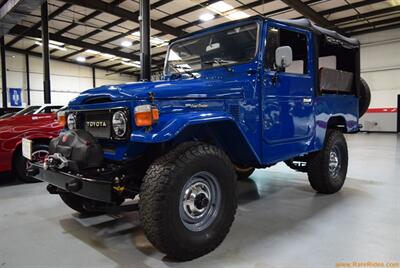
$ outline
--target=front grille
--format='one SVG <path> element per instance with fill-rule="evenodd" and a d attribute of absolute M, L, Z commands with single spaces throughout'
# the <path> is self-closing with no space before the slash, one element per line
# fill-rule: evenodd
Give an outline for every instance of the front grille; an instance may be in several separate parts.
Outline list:
<path fill-rule="evenodd" d="M 81 118 L 83 118 L 83 129 L 93 135 L 94 137 L 101 138 L 109 139 L 111 136 L 111 119 L 112 115 L 110 112 L 106 111 L 92 111 L 88 112 L 84 112 Z"/>

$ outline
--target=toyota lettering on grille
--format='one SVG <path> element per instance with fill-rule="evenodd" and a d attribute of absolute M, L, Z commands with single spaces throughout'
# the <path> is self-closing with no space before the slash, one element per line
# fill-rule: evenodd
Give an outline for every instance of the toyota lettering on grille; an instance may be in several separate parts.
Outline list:
<path fill-rule="evenodd" d="M 102 128 L 107 127 L 107 122 L 105 121 L 87 121 L 86 124 L 87 127 L 94 128 Z"/>

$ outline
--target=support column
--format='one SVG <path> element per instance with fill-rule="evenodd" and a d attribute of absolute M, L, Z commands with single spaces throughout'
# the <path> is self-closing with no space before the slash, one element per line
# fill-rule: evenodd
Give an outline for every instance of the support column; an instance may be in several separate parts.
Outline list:
<path fill-rule="evenodd" d="M 151 50 L 150 39 L 150 4 L 149 0 L 140 0 L 140 14 L 139 18 L 140 26 L 140 48 L 141 70 L 141 80 L 150 81 L 151 77 L 151 53 L 150 48 Z"/>
<path fill-rule="evenodd" d="M 29 105 L 31 104 L 30 87 L 30 70 L 29 55 L 27 52 L 25 55 L 26 73 L 26 83 L 27 101 L 27 105 Z"/>
<path fill-rule="evenodd" d="M 42 44 L 43 52 L 42 50 L 43 70 L 43 81 L 44 99 L 44 103 L 47 104 L 51 103 L 51 94 L 50 89 L 51 91 L 50 82 L 50 63 L 49 44 L 48 21 L 48 5 L 46 0 L 42 5 L 41 8 L 41 19 L 42 23 L 41 27 L 42 33 Z"/>
<path fill-rule="evenodd" d="M 93 84 L 93 88 L 97 87 L 96 86 L 96 70 L 94 66 L 92 66 L 92 74 Z"/>
<path fill-rule="evenodd" d="M 8 107 L 7 98 L 7 80 L 6 65 L 5 46 L 4 37 L 3 35 L 0 39 L 0 48 L 1 64 L 2 84 L 2 104 L 3 108 L 7 108 Z"/>

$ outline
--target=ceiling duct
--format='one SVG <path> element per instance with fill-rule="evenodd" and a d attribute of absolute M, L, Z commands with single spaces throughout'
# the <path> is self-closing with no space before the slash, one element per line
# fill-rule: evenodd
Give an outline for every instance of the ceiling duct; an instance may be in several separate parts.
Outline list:
<path fill-rule="evenodd" d="M 39 8 L 44 1 L 42 0 L 5 0 L 2 4 L 0 11 L 0 36 L 3 36 L 9 32 L 11 28 L 20 22 L 26 15 Z"/>

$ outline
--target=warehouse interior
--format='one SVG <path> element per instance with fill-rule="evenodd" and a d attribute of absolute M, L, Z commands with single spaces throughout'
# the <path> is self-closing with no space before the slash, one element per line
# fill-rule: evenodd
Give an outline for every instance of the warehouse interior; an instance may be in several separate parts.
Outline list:
<path fill-rule="evenodd" d="M 316 24 L 360 41 L 360 73 L 371 89 L 371 100 L 368 111 L 359 120 L 361 131 L 356 134 L 345 134 L 349 152 L 349 164 L 346 183 L 342 191 L 333 195 L 316 194 L 308 184 L 307 174 L 294 171 L 281 163 L 266 169 L 257 169 L 249 179 L 237 182 L 238 206 L 235 220 L 226 239 L 216 250 L 203 257 L 187 262 L 177 261 L 158 251 L 146 238 L 137 212 L 114 213 L 85 218 L 64 205 L 58 197 L 47 193 L 46 183 L 21 183 L 9 172 L 0 173 L 0 267 L 279 267 L 400 267 L 399 245 L 400 241 L 400 203 L 397 195 L 399 191 L 400 145 L 400 0 L 149 0 L 0 0 L 1 109 L 4 113 L 32 106 L 50 105 L 65 106 L 86 90 L 98 87 L 162 79 L 169 42 L 186 35 L 228 22 L 258 16 L 277 20 L 308 19 Z M 0 137 L 3 128 L 0 118 Z"/>

